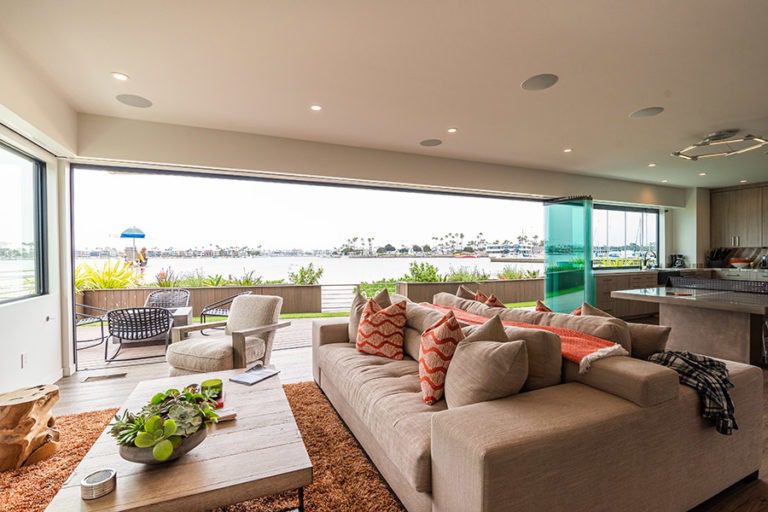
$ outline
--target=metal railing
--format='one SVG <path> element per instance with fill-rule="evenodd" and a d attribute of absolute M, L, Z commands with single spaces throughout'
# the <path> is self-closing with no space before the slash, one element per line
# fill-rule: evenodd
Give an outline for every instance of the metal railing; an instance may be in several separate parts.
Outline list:
<path fill-rule="evenodd" d="M 356 284 L 323 284 L 321 287 L 321 302 L 322 312 L 334 312 L 349 311 L 351 307 L 358 285 Z"/>

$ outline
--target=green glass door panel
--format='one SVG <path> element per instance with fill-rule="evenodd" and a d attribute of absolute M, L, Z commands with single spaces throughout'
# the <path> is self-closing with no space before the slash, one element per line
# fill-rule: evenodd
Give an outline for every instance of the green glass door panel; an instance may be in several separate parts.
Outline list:
<path fill-rule="evenodd" d="M 592 268 L 592 200 L 589 196 L 557 199 L 545 202 L 545 298 L 547 306 L 558 312 L 570 312 L 577 308 L 584 302 L 595 304 L 594 278 Z"/>

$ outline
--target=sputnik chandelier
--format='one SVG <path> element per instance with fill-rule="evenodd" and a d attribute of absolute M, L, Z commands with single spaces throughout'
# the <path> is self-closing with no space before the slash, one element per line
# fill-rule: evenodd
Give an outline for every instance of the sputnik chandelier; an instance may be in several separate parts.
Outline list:
<path fill-rule="evenodd" d="M 768 143 L 768 139 L 762 137 L 758 137 L 750 134 L 739 137 L 735 137 L 739 130 L 735 129 L 729 129 L 711 133 L 702 140 L 679 151 L 673 153 L 671 155 L 687 160 L 695 161 L 701 158 L 728 156 L 737 155 L 760 148 Z M 715 151 L 709 151 L 710 148 Z"/>

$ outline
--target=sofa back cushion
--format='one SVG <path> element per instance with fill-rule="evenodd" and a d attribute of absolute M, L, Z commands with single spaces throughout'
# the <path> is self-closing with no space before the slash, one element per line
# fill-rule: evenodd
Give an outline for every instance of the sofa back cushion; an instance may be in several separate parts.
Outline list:
<path fill-rule="evenodd" d="M 350 313 L 348 329 L 349 337 L 350 342 L 354 343 L 357 337 L 358 330 L 363 310 L 368 300 L 358 291 L 352 303 Z M 389 307 L 392 303 L 387 289 L 385 287 L 372 298 L 377 304 L 383 308 Z"/>
<path fill-rule="evenodd" d="M 515 341 L 468 341 L 464 340 L 457 347 L 445 379 L 445 397 L 448 407 L 452 408 L 506 397 L 518 393 L 526 380 L 528 372 L 528 363 L 525 342 L 521 340 Z"/>
<path fill-rule="evenodd" d="M 562 357 L 560 337 L 552 332 L 532 328 L 510 327 L 505 327 L 504 330 L 509 340 L 524 340 L 526 345 L 528 368 L 528 375 L 522 390 L 528 391 L 561 384 Z"/>
<path fill-rule="evenodd" d="M 671 327 L 647 324 L 641 324 L 626 322 L 631 340 L 631 355 L 636 358 L 646 360 L 653 354 L 664 351 L 671 331 Z M 583 315 L 610 318 L 614 318 L 612 315 L 584 302 L 581 309 Z"/>
<path fill-rule="evenodd" d="M 577 316 L 568 314 L 556 313 L 540 313 L 541 317 L 539 324 L 549 326 L 560 327 L 577 331 L 592 335 L 619 344 L 631 354 L 631 339 L 627 323 L 620 319 L 591 316 Z"/>

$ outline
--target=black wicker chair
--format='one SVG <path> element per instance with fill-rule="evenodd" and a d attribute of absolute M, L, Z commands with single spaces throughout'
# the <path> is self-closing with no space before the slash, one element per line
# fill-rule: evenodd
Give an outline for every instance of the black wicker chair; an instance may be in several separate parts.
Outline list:
<path fill-rule="evenodd" d="M 201 311 L 201 323 L 206 323 L 206 319 L 209 317 L 228 317 L 232 301 L 239 295 L 247 295 L 251 294 L 250 290 L 242 293 L 228 297 L 204 306 Z"/>
<path fill-rule="evenodd" d="M 97 346 L 104 342 L 105 338 L 105 331 L 104 329 L 107 310 L 105 309 L 83 304 L 75 304 L 75 325 L 78 327 L 98 323 L 100 328 L 100 336 L 86 339 L 76 339 L 76 346 L 78 351 Z M 85 346 L 79 346 L 83 343 L 91 343 Z"/>
<path fill-rule="evenodd" d="M 170 289 L 165 289 L 153 291 L 148 295 L 144 305 L 146 307 L 154 307 L 171 309 L 189 306 L 190 296 L 190 291 L 186 289 L 174 288 L 168 288 Z"/>
<path fill-rule="evenodd" d="M 115 359 L 124 345 L 150 340 L 159 336 L 165 336 L 165 349 L 166 351 L 170 340 L 170 332 L 173 325 L 173 316 L 168 309 L 156 307 L 145 307 L 143 308 L 127 308 L 111 310 L 107 314 L 107 319 L 109 338 L 116 339 L 119 345 L 117 351 L 109 358 L 108 353 L 109 342 L 105 343 L 104 357 L 106 362 L 137 360 L 158 357 L 164 357 L 165 353 L 158 355 Z"/>

